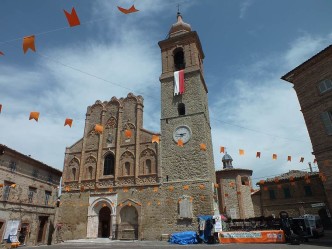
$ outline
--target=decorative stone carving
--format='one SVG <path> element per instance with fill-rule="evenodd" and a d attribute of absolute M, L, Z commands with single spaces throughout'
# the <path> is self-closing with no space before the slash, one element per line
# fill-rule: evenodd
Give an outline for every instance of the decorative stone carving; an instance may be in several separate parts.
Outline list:
<path fill-rule="evenodd" d="M 116 186 L 124 186 L 133 185 L 135 184 L 135 180 L 134 177 L 126 177 L 121 179 L 120 179 L 116 182 Z"/>
<path fill-rule="evenodd" d="M 136 179 L 136 183 L 140 185 L 145 185 L 154 184 L 158 183 L 158 179 L 157 176 L 140 176 Z"/>
<path fill-rule="evenodd" d="M 115 117 L 111 117 L 106 123 L 105 128 L 106 129 L 116 128 L 117 124 L 117 121 Z"/>
<path fill-rule="evenodd" d="M 125 159 L 134 159 L 135 157 L 133 153 L 129 151 L 125 151 L 121 156 L 120 159 L 121 161 Z"/>
<path fill-rule="evenodd" d="M 129 122 L 125 123 L 123 126 L 123 130 L 129 129 L 127 130 L 131 129 L 135 130 L 136 128 L 134 124 Z"/>

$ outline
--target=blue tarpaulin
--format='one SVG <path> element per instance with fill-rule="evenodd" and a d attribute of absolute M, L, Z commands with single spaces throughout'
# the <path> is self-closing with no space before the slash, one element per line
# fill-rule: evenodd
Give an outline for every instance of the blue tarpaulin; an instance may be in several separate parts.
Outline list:
<path fill-rule="evenodd" d="M 198 243 L 196 236 L 196 232 L 192 231 L 186 231 L 184 232 L 180 232 L 171 234 L 170 240 L 169 241 L 170 243 L 183 245 L 190 244 L 194 244 Z"/>

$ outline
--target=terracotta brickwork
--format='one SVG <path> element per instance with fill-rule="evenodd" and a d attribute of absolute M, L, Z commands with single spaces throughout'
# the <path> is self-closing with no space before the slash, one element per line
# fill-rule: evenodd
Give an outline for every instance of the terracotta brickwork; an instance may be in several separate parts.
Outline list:
<path fill-rule="evenodd" d="M 324 188 L 326 192 L 328 206 L 331 211 L 332 209 L 332 134 L 328 133 L 327 128 L 323 121 L 322 117 L 323 113 L 329 113 L 326 122 L 332 122 L 332 89 L 322 92 L 319 87 L 320 83 L 325 80 L 332 80 L 332 47 L 331 45 L 320 52 L 282 77 L 285 80 L 294 84 L 294 88 L 296 92 L 307 127 L 313 148 L 313 154 L 317 160 L 320 172 L 326 176 L 326 180 L 324 183 Z"/>
<path fill-rule="evenodd" d="M 28 156 L 22 154 L 4 145 L 0 145 L 0 221 L 2 224 L 0 231 L 0 243 L 4 240 L 5 232 L 11 221 L 19 221 L 19 227 L 18 237 L 21 237 L 21 243 L 26 245 L 49 244 L 51 243 L 54 228 L 54 224 L 56 205 L 58 187 L 60 183 L 62 172 L 40 162 Z"/>
<path fill-rule="evenodd" d="M 298 217 L 307 214 L 311 214 L 320 215 L 324 224 L 328 227 L 332 225 L 328 217 L 329 211 L 326 212 L 327 198 L 324 189 L 324 185 L 318 172 L 307 172 L 294 170 L 272 179 L 267 179 L 263 182 L 258 184 L 260 188 L 259 192 L 253 195 L 260 196 L 260 201 L 256 200 L 256 205 L 260 204 L 260 212 L 265 216 L 275 215 L 278 218 L 280 211 L 286 211 L 292 217 Z"/>
<path fill-rule="evenodd" d="M 252 185 L 251 180 L 252 170 L 240 169 L 234 168 L 230 168 L 232 169 L 227 169 L 216 171 L 216 178 L 220 188 L 218 192 L 219 198 L 219 207 L 220 213 L 226 213 L 230 217 L 234 219 L 244 219 L 249 218 L 255 216 L 254 209 L 251 197 L 251 193 Z"/>

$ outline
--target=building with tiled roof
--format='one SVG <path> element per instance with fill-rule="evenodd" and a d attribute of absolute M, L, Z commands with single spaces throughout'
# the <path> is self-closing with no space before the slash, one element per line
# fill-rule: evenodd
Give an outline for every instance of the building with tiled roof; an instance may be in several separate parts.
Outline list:
<path fill-rule="evenodd" d="M 292 217 L 297 217 L 308 214 L 320 215 L 325 227 L 331 227 L 332 225 L 330 218 L 331 215 L 327 206 L 327 198 L 324 190 L 324 186 L 323 182 L 326 180 L 324 176 L 318 172 L 309 172 L 297 170 L 293 170 L 274 177 L 261 180 L 256 184 L 261 188 L 257 191 L 252 193 L 253 204 L 256 216 L 273 216 L 278 217 L 281 211 L 285 211 Z"/>

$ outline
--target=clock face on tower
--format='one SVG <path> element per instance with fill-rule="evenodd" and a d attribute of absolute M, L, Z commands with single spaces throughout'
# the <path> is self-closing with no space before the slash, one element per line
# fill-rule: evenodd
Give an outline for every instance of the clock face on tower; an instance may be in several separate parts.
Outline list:
<path fill-rule="evenodd" d="M 173 133 L 173 140 L 177 143 L 179 139 L 183 139 L 182 140 L 184 144 L 188 142 L 190 140 L 191 136 L 192 135 L 191 130 L 188 126 L 182 125 L 176 128 Z"/>

